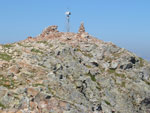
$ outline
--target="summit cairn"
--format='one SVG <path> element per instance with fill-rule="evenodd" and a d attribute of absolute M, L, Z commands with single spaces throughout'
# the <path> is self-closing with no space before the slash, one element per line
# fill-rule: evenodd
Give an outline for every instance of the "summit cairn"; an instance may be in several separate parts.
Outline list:
<path fill-rule="evenodd" d="M 86 32 L 85 31 L 84 23 L 82 22 L 79 28 L 78 33 L 82 38 L 89 38 L 89 34 Z"/>
<path fill-rule="evenodd" d="M 84 23 L 82 22 L 79 28 L 78 33 L 81 33 L 79 34 L 85 33 L 85 30 Z"/>

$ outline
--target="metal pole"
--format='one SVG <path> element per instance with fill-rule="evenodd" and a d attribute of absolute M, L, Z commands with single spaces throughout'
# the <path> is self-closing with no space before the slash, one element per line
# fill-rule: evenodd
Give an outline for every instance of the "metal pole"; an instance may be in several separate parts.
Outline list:
<path fill-rule="evenodd" d="M 67 11 L 69 12 L 64 13 L 66 14 L 67 24 L 66 28 L 67 26 L 67 32 L 70 32 L 70 18 L 71 12 Z"/>
<path fill-rule="evenodd" d="M 67 17 L 67 32 L 70 32 L 70 19 L 68 14 Z"/>

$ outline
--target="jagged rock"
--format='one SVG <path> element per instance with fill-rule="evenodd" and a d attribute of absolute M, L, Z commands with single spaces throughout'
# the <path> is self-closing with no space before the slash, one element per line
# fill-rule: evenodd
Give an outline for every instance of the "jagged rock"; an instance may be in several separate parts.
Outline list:
<path fill-rule="evenodd" d="M 88 33 L 84 32 L 81 34 L 82 39 L 83 38 L 89 38 L 90 37 Z"/>
<path fill-rule="evenodd" d="M 30 37 L 29 35 L 28 39 L 32 39 L 31 35 Z"/>
<path fill-rule="evenodd" d="M 144 67 L 139 73 L 140 76 L 142 80 L 148 80 L 149 82 L 150 78 L 150 67 Z"/>
<path fill-rule="evenodd" d="M 50 34 L 51 33 L 57 33 L 58 32 L 57 28 L 59 27 L 55 25 L 51 26 L 50 26 L 44 30 L 42 34 L 41 34 L 43 37 Z"/>
<path fill-rule="evenodd" d="M 85 31 L 83 24 L 82 23 L 79 32 L 80 33 L 62 33 L 57 31 L 57 26 L 52 26 L 45 29 L 41 35 L 34 38 L 6 45 L 0 45 L 0 113 L 10 113 L 8 112 L 17 113 L 46 113 L 50 112 L 75 113 L 143 113 L 149 113 L 150 106 L 149 102 L 150 86 L 150 65 L 145 60 L 126 50 L 118 47 L 112 43 L 104 42 L 88 35 Z"/>
<path fill-rule="evenodd" d="M 116 69 L 118 67 L 119 63 L 118 61 L 114 61 L 114 59 L 111 63 L 111 69 Z"/>
<path fill-rule="evenodd" d="M 13 66 L 8 69 L 9 71 L 10 72 L 16 74 L 18 74 L 20 72 L 20 68 L 17 66 Z"/>

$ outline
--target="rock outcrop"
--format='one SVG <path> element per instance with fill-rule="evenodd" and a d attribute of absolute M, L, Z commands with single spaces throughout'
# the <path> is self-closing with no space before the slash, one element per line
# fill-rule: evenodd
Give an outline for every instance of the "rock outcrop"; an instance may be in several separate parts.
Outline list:
<path fill-rule="evenodd" d="M 45 29 L 41 35 L 44 37 L 47 35 L 49 35 L 51 33 L 58 33 L 58 29 L 57 31 L 58 27 L 59 26 L 54 25 L 53 26 L 49 26 L 49 27 Z"/>
<path fill-rule="evenodd" d="M 0 113 L 150 113 L 150 64 L 141 58 L 130 52 L 111 43 L 104 42 L 91 36 L 87 38 L 75 33 L 63 33 L 57 31 L 57 26 L 52 26 L 44 30 L 42 34 L 34 38 L 30 38 L 26 40 L 10 44 L 0 45 Z M 79 32 L 84 34 L 86 32 L 82 24 Z"/>

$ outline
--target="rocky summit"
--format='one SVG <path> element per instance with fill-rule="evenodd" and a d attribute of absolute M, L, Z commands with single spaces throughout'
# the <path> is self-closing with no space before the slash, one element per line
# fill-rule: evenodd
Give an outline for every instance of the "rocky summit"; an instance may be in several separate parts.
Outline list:
<path fill-rule="evenodd" d="M 66 33 L 57 31 L 57 26 L 51 26 L 46 29 L 37 37 L 29 37 L 25 40 L 10 44 L 0 45 L 0 113 L 150 113 L 150 64 L 146 61 L 125 49 L 118 47 L 112 43 L 103 41 L 93 37 L 86 32 L 83 24 L 82 23 L 78 33 Z"/>

